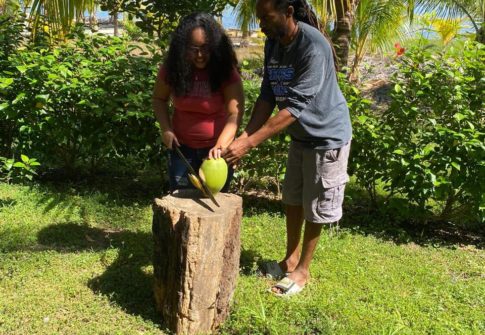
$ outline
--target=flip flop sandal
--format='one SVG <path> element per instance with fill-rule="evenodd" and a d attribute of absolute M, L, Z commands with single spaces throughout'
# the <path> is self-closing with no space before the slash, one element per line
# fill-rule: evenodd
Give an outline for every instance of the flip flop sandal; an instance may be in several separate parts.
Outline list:
<path fill-rule="evenodd" d="M 257 273 L 258 276 L 265 277 L 271 279 L 278 280 L 285 277 L 287 274 L 284 272 L 276 261 L 271 261 L 263 264 L 261 266 Z"/>
<path fill-rule="evenodd" d="M 280 297 L 287 297 L 295 295 L 299 293 L 303 290 L 304 286 L 299 286 L 296 282 L 291 279 L 287 277 L 285 277 L 276 284 L 271 288 L 270 287 L 270 292 Z M 271 289 L 276 288 L 277 288 L 281 290 L 281 292 L 275 292 Z"/>

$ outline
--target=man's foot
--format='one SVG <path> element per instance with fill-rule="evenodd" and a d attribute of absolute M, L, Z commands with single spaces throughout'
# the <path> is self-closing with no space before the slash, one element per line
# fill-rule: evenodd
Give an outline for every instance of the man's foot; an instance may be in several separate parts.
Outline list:
<path fill-rule="evenodd" d="M 280 290 L 277 292 L 270 290 L 270 292 L 278 296 L 283 297 L 289 297 L 295 295 L 299 293 L 303 290 L 304 287 L 297 284 L 292 280 L 287 277 L 284 278 L 274 285 L 272 289 L 276 289 Z"/>
<path fill-rule="evenodd" d="M 300 288 L 300 290 L 304 287 L 307 282 L 309 278 L 309 271 L 307 270 L 296 269 L 292 272 L 287 274 L 286 278 L 290 279 L 293 282 Z M 276 294 L 285 294 L 285 289 L 280 287 L 279 288 L 277 284 L 270 289 Z"/>
<path fill-rule="evenodd" d="M 291 259 L 284 259 L 278 263 L 280 268 L 286 273 L 290 273 L 294 271 L 298 264 L 298 259 L 293 260 Z"/>

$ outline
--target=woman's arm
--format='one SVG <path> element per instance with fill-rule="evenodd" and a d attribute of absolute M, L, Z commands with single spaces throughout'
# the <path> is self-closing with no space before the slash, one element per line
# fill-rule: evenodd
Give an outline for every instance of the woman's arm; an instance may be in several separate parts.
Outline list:
<path fill-rule="evenodd" d="M 167 148 L 172 149 L 173 141 L 178 146 L 180 145 L 173 131 L 168 109 L 168 101 L 170 97 L 171 92 L 170 88 L 163 80 L 160 75 L 158 75 L 155 84 L 153 92 L 152 100 L 152 104 L 155 116 L 159 123 L 161 129 L 162 139 L 163 142 Z"/>
<path fill-rule="evenodd" d="M 229 145 L 234 139 L 241 123 L 244 112 L 244 97 L 242 81 L 239 80 L 227 86 L 223 89 L 223 93 L 225 102 L 225 108 L 228 114 L 226 123 L 219 137 L 215 146 L 209 151 L 209 158 L 220 158 L 222 150 L 229 146 Z"/>

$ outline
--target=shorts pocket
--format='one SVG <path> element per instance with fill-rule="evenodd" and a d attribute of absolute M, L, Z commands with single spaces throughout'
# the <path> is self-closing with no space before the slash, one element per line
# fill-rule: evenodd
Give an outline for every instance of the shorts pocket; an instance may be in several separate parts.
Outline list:
<path fill-rule="evenodd" d="M 346 170 L 346 165 L 341 163 L 344 161 L 338 157 L 338 153 L 336 150 L 326 151 L 320 162 L 319 171 L 319 178 L 323 187 L 323 191 L 319 197 L 319 202 L 318 207 L 319 211 L 328 213 L 341 207 L 345 186 L 345 184 L 350 180 Z"/>
<path fill-rule="evenodd" d="M 347 183 L 349 181 L 349 177 L 347 173 L 346 168 L 342 166 L 341 161 L 334 161 L 336 162 L 324 163 L 320 170 L 320 177 L 324 188 L 326 189 L 333 188 L 340 185 Z"/>
<path fill-rule="evenodd" d="M 325 213 L 333 209 L 334 209 L 335 189 L 333 188 L 331 189 L 325 189 L 324 192 L 319 195 L 318 200 L 318 209 L 319 213 Z"/>
<path fill-rule="evenodd" d="M 317 172 L 323 184 L 323 187 L 326 189 L 332 188 L 346 183 L 350 180 L 346 170 L 347 166 L 343 159 L 340 159 L 339 150 L 328 150 L 323 152 L 318 156 L 317 161 Z"/>
<path fill-rule="evenodd" d="M 323 186 L 326 189 L 334 188 L 341 185 L 345 184 L 349 181 L 349 177 L 347 173 L 344 171 L 338 174 L 330 174 L 326 176 L 322 176 L 321 178 Z"/>
<path fill-rule="evenodd" d="M 318 203 L 317 207 L 320 214 L 325 214 L 326 216 L 331 215 L 334 211 L 342 207 L 344 197 L 345 183 L 328 189 L 324 189 L 324 192 L 321 193 L 318 198 Z"/>

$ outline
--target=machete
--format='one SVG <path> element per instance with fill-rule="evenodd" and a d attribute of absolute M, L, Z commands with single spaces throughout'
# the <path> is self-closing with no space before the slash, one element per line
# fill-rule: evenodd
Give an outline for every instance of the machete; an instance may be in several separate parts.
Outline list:
<path fill-rule="evenodd" d="M 220 207 L 215 198 L 208 188 L 204 181 L 201 178 L 198 173 L 197 174 L 191 165 L 176 145 L 173 145 L 173 147 L 188 169 L 189 170 L 189 174 L 192 174 L 198 181 L 202 187 L 202 190 L 204 194 L 208 196 L 217 207 Z"/>

